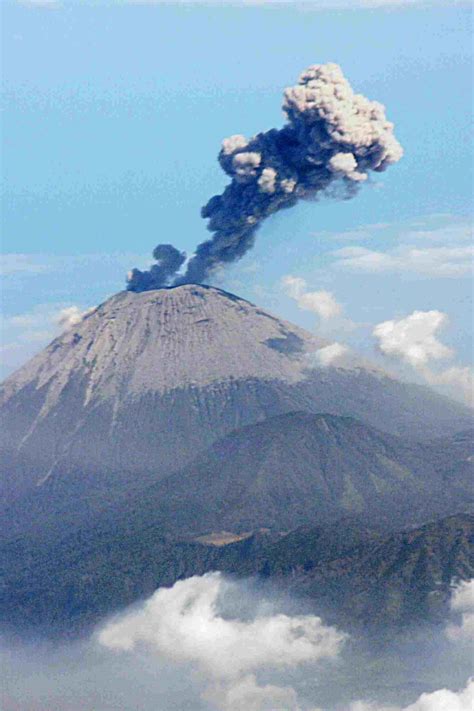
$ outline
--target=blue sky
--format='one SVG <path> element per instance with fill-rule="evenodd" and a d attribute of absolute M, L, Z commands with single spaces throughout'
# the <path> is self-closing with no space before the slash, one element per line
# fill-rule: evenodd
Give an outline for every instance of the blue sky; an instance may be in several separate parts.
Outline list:
<path fill-rule="evenodd" d="M 401 162 L 366 185 L 353 200 L 301 204 L 266 221 L 253 252 L 216 280 L 222 286 L 307 327 L 324 329 L 371 357 L 378 358 L 370 329 L 382 320 L 403 318 L 415 310 L 440 310 L 449 317 L 440 338 L 455 351 L 450 364 L 468 364 L 472 356 L 469 262 L 468 255 L 472 195 L 471 104 L 471 11 L 461 3 L 440 3 L 353 1 L 346 10 L 343 1 L 319 3 L 206 4 L 114 2 L 16 2 L 2 2 L 4 96 L 2 250 L 6 256 L 2 283 L 4 374 L 20 364 L 52 336 L 56 312 L 75 304 L 82 309 L 96 304 L 124 286 L 127 268 L 144 265 L 157 242 L 171 242 L 189 252 L 207 235 L 199 208 L 226 184 L 216 160 L 221 140 L 234 133 L 252 134 L 282 124 L 281 94 L 308 64 L 332 61 L 340 64 L 355 90 L 384 103 L 406 153 Z M 315 313 L 302 310 L 281 286 L 281 279 L 289 274 L 305 279 L 308 291 L 329 290 L 343 307 L 346 322 L 320 323 Z"/>

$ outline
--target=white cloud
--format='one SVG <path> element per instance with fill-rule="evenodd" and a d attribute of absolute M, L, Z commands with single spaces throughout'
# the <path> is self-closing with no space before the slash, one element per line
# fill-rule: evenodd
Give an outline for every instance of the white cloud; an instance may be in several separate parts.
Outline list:
<path fill-rule="evenodd" d="M 447 314 L 432 309 L 432 311 L 415 311 L 406 317 L 383 322 L 375 326 L 373 330 L 373 336 L 377 339 L 380 352 L 384 355 L 398 359 L 414 368 L 424 379 L 428 384 L 444 388 L 448 394 L 469 404 L 473 404 L 474 394 L 474 372 L 469 366 L 453 365 L 443 369 L 433 369 L 430 362 L 452 358 L 454 354 L 453 350 L 441 342 L 436 333 L 448 323 Z"/>
<path fill-rule="evenodd" d="M 311 292 L 307 290 L 307 282 L 302 278 L 288 275 L 282 278 L 283 287 L 286 293 L 297 302 L 298 306 L 303 310 L 311 311 L 324 320 L 332 319 L 338 316 L 342 313 L 342 307 L 336 300 L 334 296 L 331 292 L 325 290 L 315 291 Z"/>
<path fill-rule="evenodd" d="M 2 343 L 0 347 L 0 363 L 5 372 L 15 368 L 35 354 L 41 346 L 45 346 L 62 331 L 66 330 L 78 324 L 84 316 L 94 309 L 82 309 L 75 305 L 55 304 L 40 304 L 29 312 L 10 316 L 2 316 L 0 322 L 2 338 Z"/>
<path fill-rule="evenodd" d="M 223 685 L 213 686 L 203 694 L 203 698 L 209 701 L 220 711 L 301 711 L 296 691 L 291 687 L 284 687 L 267 684 L 263 686 L 258 685 L 255 675 L 246 675 L 230 686 Z"/>
<path fill-rule="evenodd" d="M 415 311 L 406 317 L 382 322 L 374 327 L 373 334 L 377 340 L 379 350 L 383 355 L 398 359 L 415 369 L 424 379 L 429 384 L 444 389 L 446 393 L 469 404 L 473 404 L 474 392 L 474 372 L 469 366 L 454 365 L 441 369 L 433 369 L 431 362 L 452 358 L 454 354 L 453 350 L 444 344 L 438 339 L 437 334 L 448 322 L 447 314 L 432 309 L 432 311 Z"/>
<path fill-rule="evenodd" d="M 18 331 L 17 336 L 21 341 L 29 337 L 30 333 L 40 332 L 53 334 L 57 331 L 58 327 L 64 330 L 78 324 L 94 308 L 82 309 L 75 305 L 65 306 L 58 304 L 43 304 L 35 307 L 32 311 L 15 315 L 2 317 L 2 330 L 13 330 Z"/>
<path fill-rule="evenodd" d="M 473 232 L 471 221 L 457 220 L 448 215 L 439 215 L 437 216 L 431 216 L 431 220 L 413 225 L 413 229 L 409 229 L 403 233 L 403 239 L 409 242 L 414 239 L 434 243 L 443 243 L 448 244 L 464 243 L 472 240 Z M 437 226 L 433 226 L 432 222 L 437 220 L 442 222 Z"/>
<path fill-rule="evenodd" d="M 465 276 L 472 274 L 474 250 L 473 246 L 433 247 L 401 246 L 386 252 L 378 251 L 359 246 L 341 248 L 333 252 L 335 259 L 334 266 L 342 270 L 364 273 L 414 273 L 427 276 L 447 277 L 451 278 Z"/>
<path fill-rule="evenodd" d="M 242 598 L 242 590 L 228 581 L 219 573 L 211 573 L 200 577 L 196 576 L 176 583 L 170 588 L 160 588 L 138 611 L 127 614 L 107 624 L 97 636 L 100 644 L 111 650 L 130 652 L 140 645 L 166 660 L 195 665 L 210 681 L 201 698 L 213 701 L 221 711 L 299 711 L 296 693 L 293 688 L 270 685 L 261 686 L 257 683 L 255 672 L 261 669 L 295 668 L 300 665 L 335 658 L 339 653 L 346 637 L 334 628 L 325 626 L 319 617 L 312 615 L 289 616 L 281 613 L 261 613 L 244 620 L 222 615 L 219 607 L 223 595 Z"/>
<path fill-rule="evenodd" d="M 459 641 L 474 642 L 474 578 L 469 581 L 463 581 L 456 587 L 452 595 L 450 606 L 452 612 L 460 616 L 460 621 L 456 624 L 450 624 L 446 629 L 446 636 L 452 641 Z"/>
<path fill-rule="evenodd" d="M 83 310 L 76 306 L 70 306 L 62 309 L 58 312 L 54 320 L 55 322 L 61 329 L 66 330 L 79 324 L 87 314 L 91 313 L 94 309 L 94 307 Z"/>
<path fill-rule="evenodd" d="M 435 310 L 430 311 L 415 311 L 407 317 L 383 322 L 374 327 L 373 334 L 378 341 L 378 347 L 383 354 L 400 358 L 415 368 L 425 365 L 431 360 L 436 360 L 452 357 L 453 351 L 438 340 L 436 334 L 448 321 L 446 314 Z"/>
<path fill-rule="evenodd" d="M 145 603 L 142 609 L 107 625 L 99 634 L 99 642 L 108 648 L 120 650 L 132 650 L 139 642 L 175 661 L 195 662 L 209 674 L 217 678 L 235 677 L 264 666 L 281 667 L 293 667 L 305 662 L 314 662 L 324 658 L 333 658 L 337 655 L 345 636 L 332 628 L 324 626 L 320 618 L 311 615 L 291 617 L 281 614 L 257 617 L 249 621 L 223 618 L 218 611 L 219 598 L 230 586 L 218 572 L 177 582 L 172 588 L 161 588 Z"/>
<path fill-rule="evenodd" d="M 314 233 L 316 237 L 342 241 L 355 241 L 366 242 L 376 238 L 386 240 L 389 245 L 389 249 L 375 248 L 364 245 L 347 246 L 332 252 L 333 267 L 345 271 L 376 274 L 391 273 L 409 273 L 427 276 L 452 278 L 469 275 L 473 270 L 472 221 L 465 218 L 447 214 L 430 215 L 404 223 L 384 223 L 363 225 L 354 229 L 336 233 Z"/>
<path fill-rule="evenodd" d="M 450 609 L 455 612 L 470 610 L 474 610 L 474 579 L 467 581 L 463 581 L 458 585 L 455 588 L 452 595 L 450 605 Z"/>
<path fill-rule="evenodd" d="M 299 277 L 295 277 L 291 275 L 287 275 L 282 278 L 282 282 L 284 289 L 288 295 L 292 298 L 296 300 L 300 297 L 301 293 L 304 292 L 307 287 L 307 283 L 304 279 Z"/>
<path fill-rule="evenodd" d="M 423 371 L 423 375 L 428 383 L 435 386 L 445 387 L 447 391 L 453 396 L 463 400 L 468 404 L 474 404 L 474 372 L 472 368 L 468 366 L 452 366 L 437 372 L 426 368 Z"/>
<path fill-rule="evenodd" d="M 346 357 L 350 354 L 350 349 L 345 345 L 336 342 L 319 349 L 313 353 L 307 354 L 312 366 L 326 367 L 342 365 L 346 362 Z"/>
<path fill-rule="evenodd" d="M 431 693 L 423 693 L 414 703 L 404 707 L 384 706 L 359 701 L 351 704 L 349 711 L 472 711 L 474 702 L 474 679 L 469 679 L 465 688 L 457 692 L 446 689 L 438 690 Z"/>
<path fill-rule="evenodd" d="M 0 667 L 4 670 L 5 704 L 11 709 L 89 711 L 106 707 L 115 711 L 177 709 L 199 709 L 205 711 L 339 711 L 470 711 L 474 692 L 472 679 L 462 691 L 460 681 L 471 675 L 471 647 L 447 640 L 443 628 L 431 627 L 406 644 L 395 635 L 392 645 L 384 649 L 377 645 L 368 647 L 366 638 L 353 637 L 351 645 L 344 649 L 340 634 L 311 615 L 278 615 L 277 602 L 259 597 L 245 582 L 229 581 L 218 573 L 182 581 L 167 589 L 158 590 L 150 600 L 104 624 L 102 631 L 79 641 L 51 646 L 33 642 L 9 650 L 5 639 L 0 639 Z M 471 584 L 463 583 L 453 590 L 451 613 L 453 620 L 469 608 Z M 383 698 L 385 693 L 404 699 L 392 706 Z M 100 638 L 105 631 L 110 635 L 105 644 Z M 362 687 L 366 698 L 356 702 Z M 231 668 L 234 655 L 238 666 Z M 295 650 L 299 639 L 303 646 Z"/>

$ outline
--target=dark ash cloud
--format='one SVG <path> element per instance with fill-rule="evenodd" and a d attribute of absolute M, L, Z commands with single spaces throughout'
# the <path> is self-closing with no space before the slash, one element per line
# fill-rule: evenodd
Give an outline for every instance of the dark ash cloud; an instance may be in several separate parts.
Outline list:
<path fill-rule="evenodd" d="M 128 290 L 141 291 L 172 285 L 205 282 L 216 268 L 239 259 L 253 246 L 259 225 L 271 214 L 296 205 L 299 200 L 314 200 L 328 192 L 335 182 L 343 185 L 343 198 L 353 197 L 371 170 L 380 172 L 400 160 L 404 152 L 393 133 L 393 124 L 386 119 L 384 106 L 353 91 L 337 64 L 313 65 L 303 72 L 297 85 L 285 90 L 282 107 L 288 122 L 280 129 L 272 129 L 248 139 L 239 134 L 224 140 L 218 159 L 223 170 L 231 179 L 223 193 L 212 197 L 202 209 L 201 216 L 208 220 L 208 228 L 213 237 L 199 245 L 187 264 L 184 275 L 177 274 L 186 257 L 170 245 L 159 245 L 153 254 L 159 263 L 146 272 L 134 269 L 129 276 Z"/>
<path fill-rule="evenodd" d="M 150 290 L 158 288 L 166 284 L 170 274 L 176 273 L 183 264 L 186 258 L 185 253 L 180 252 L 174 246 L 166 244 L 160 244 L 153 250 L 153 258 L 158 262 L 150 267 L 149 271 L 141 271 L 135 268 L 130 273 L 128 277 L 128 290 L 138 292 Z"/>

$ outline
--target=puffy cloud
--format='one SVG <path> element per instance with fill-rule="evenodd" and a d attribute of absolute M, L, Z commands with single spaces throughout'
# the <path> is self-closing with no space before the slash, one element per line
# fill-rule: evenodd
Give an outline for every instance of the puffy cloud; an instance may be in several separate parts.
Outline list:
<path fill-rule="evenodd" d="M 451 610 L 457 612 L 467 610 L 474 610 L 474 578 L 469 581 L 462 581 L 455 589 L 452 595 L 450 606 Z"/>
<path fill-rule="evenodd" d="M 212 687 L 202 696 L 214 704 L 219 711 L 301 711 L 296 691 L 291 687 L 282 687 L 269 684 L 262 686 L 258 684 L 254 675 L 246 675 L 230 686 L 222 686 Z"/>
<path fill-rule="evenodd" d="M 1 320 L 2 342 L 0 349 L 0 357 L 2 368 L 7 371 L 18 366 L 37 352 L 39 348 L 45 346 L 62 331 L 73 327 L 79 323 L 93 308 L 83 310 L 76 306 L 66 306 L 62 304 L 44 304 L 36 306 L 32 311 L 10 316 L 3 316 Z"/>
<path fill-rule="evenodd" d="M 7 328 L 23 329 L 22 339 L 28 338 L 28 335 L 36 331 L 46 332 L 52 334 L 57 327 L 65 329 L 76 325 L 89 313 L 93 310 L 93 307 L 88 309 L 81 309 L 75 305 L 62 307 L 58 305 L 50 304 L 36 306 L 36 308 L 29 312 L 8 317 L 4 317 L 2 327 Z"/>
<path fill-rule="evenodd" d="M 309 354 L 312 366 L 327 367 L 341 365 L 343 365 L 346 360 L 346 356 L 350 353 L 350 349 L 344 345 L 336 342 L 317 350 L 316 352 Z"/>
<path fill-rule="evenodd" d="M 449 394 L 470 404 L 473 402 L 474 376 L 472 369 L 466 366 L 455 365 L 439 370 L 433 369 L 431 362 L 454 357 L 454 352 L 437 338 L 437 332 L 449 322 L 446 314 L 439 311 L 431 311 L 415 311 L 407 317 L 382 322 L 374 327 L 373 334 L 377 340 L 379 349 L 384 355 L 397 358 L 413 367 L 430 385 L 444 387 Z"/>
<path fill-rule="evenodd" d="M 258 180 L 258 184 L 261 191 L 269 193 L 274 193 L 276 189 L 276 182 L 278 174 L 273 168 L 269 167 L 264 169 L 261 175 Z"/>
<path fill-rule="evenodd" d="M 315 291 L 307 291 L 307 282 L 302 278 L 288 275 L 282 278 L 283 287 L 287 294 L 296 301 L 300 308 L 314 313 L 324 320 L 329 320 L 342 314 L 342 307 L 336 300 L 334 296 L 331 292 L 325 290 Z"/>
<path fill-rule="evenodd" d="M 83 319 L 87 315 L 93 311 L 94 307 L 84 310 L 79 309 L 77 306 L 72 306 L 61 309 L 55 318 L 55 323 L 62 329 L 66 330 L 79 324 Z"/>
<path fill-rule="evenodd" d="M 427 382 L 432 385 L 444 388 L 454 396 L 464 400 L 468 404 L 474 403 L 474 372 L 472 368 L 468 366 L 452 366 L 438 371 L 434 371 L 428 368 L 424 368 L 422 373 Z"/>
<path fill-rule="evenodd" d="M 347 153 L 341 152 L 333 155 L 329 162 L 328 166 L 330 171 L 343 177 L 345 177 L 356 182 L 364 182 L 368 177 L 366 173 L 360 172 L 357 169 L 357 161 L 352 153 Z"/>
<path fill-rule="evenodd" d="M 306 662 L 313 662 L 326 658 L 334 658 L 338 653 L 344 640 L 344 635 L 322 623 L 321 619 L 312 615 L 291 617 L 283 614 L 261 616 L 249 621 L 223 618 L 218 611 L 219 598 L 230 586 L 218 572 L 177 582 L 172 588 L 160 588 L 138 612 L 131 613 L 107 625 L 99 634 L 100 643 L 111 649 L 132 650 L 139 642 L 175 661 L 195 662 L 210 675 L 217 678 L 235 677 L 265 666 L 278 667 L 293 667 Z"/>
<path fill-rule="evenodd" d="M 386 355 L 398 357 L 415 367 L 423 366 L 431 360 L 448 358 L 453 355 L 452 351 L 437 339 L 436 334 L 447 322 L 447 315 L 439 311 L 433 310 L 431 311 L 416 311 L 404 318 L 386 321 L 375 326 L 373 333 L 377 340 L 380 351 Z"/>
<path fill-rule="evenodd" d="M 298 300 L 298 304 L 302 309 L 314 312 L 316 314 L 322 319 L 324 320 L 333 318 L 341 314 L 342 310 L 341 305 L 336 300 L 334 296 L 331 292 L 325 290 L 303 293 Z"/>
<path fill-rule="evenodd" d="M 414 703 L 404 707 L 384 706 L 377 704 L 358 702 L 351 704 L 349 711 L 472 711 L 474 700 L 474 679 L 469 679 L 465 688 L 457 692 L 446 689 L 442 689 L 431 693 L 423 693 Z"/>
<path fill-rule="evenodd" d="M 209 682 L 201 698 L 210 701 L 221 711 L 301 711 L 296 692 L 292 687 L 258 684 L 254 673 L 261 669 L 295 668 L 301 665 L 336 658 L 347 636 L 333 628 L 325 626 L 319 617 L 312 615 L 295 615 L 262 613 L 245 620 L 223 615 L 219 609 L 223 595 L 235 594 L 242 600 L 242 590 L 228 581 L 218 572 L 177 582 L 170 588 L 159 589 L 138 611 L 127 614 L 106 625 L 97 636 L 100 644 L 112 650 L 130 652 L 141 644 L 167 661 L 192 664 L 203 673 Z"/>
<path fill-rule="evenodd" d="M 464 690 L 456 692 L 444 689 L 429 693 L 422 694 L 418 700 L 413 704 L 407 707 L 404 711 L 472 711 L 474 700 L 474 680 L 470 678 Z"/>

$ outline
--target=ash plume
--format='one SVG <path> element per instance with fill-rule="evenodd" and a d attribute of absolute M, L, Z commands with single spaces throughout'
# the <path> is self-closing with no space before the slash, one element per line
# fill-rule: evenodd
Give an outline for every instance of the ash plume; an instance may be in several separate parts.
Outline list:
<path fill-rule="evenodd" d="M 186 258 L 185 253 L 180 252 L 174 246 L 167 244 L 160 244 L 153 250 L 153 258 L 158 262 L 150 267 L 149 271 L 141 271 L 137 269 L 133 269 L 128 276 L 128 290 L 138 292 L 156 289 L 164 286 L 175 273 L 180 269 Z"/>
<path fill-rule="evenodd" d="M 169 245 L 159 245 L 153 254 L 159 263 L 146 272 L 133 269 L 128 282 L 128 289 L 138 291 L 187 283 L 203 283 L 217 267 L 238 260 L 253 246 L 258 228 L 266 218 L 282 209 L 292 207 L 300 200 L 314 200 L 325 194 L 336 181 L 344 186 L 343 198 L 353 197 L 361 184 L 367 180 L 369 171 L 381 172 L 401 159 L 403 150 L 393 133 L 393 124 L 386 119 L 384 105 L 354 92 L 337 64 L 313 65 L 303 72 L 297 85 L 285 90 L 282 107 L 288 122 L 280 129 L 272 129 L 248 139 L 239 134 L 224 140 L 218 159 L 223 171 L 232 179 L 222 194 L 213 196 L 201 210 L 202 217 L 206 218 L 212 237 L 198 246 L 183 275 L 177 274 L 186 257 Z"/>

